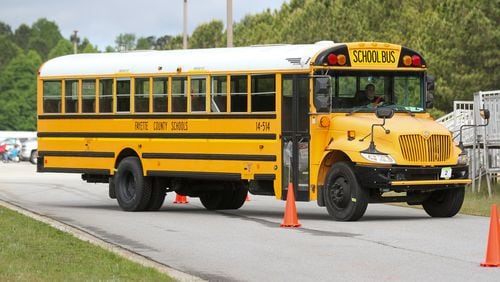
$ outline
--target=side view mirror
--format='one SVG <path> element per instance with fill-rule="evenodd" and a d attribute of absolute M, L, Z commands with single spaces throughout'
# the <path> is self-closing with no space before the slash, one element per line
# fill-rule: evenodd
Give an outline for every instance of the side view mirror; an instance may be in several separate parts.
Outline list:
<path fill-rule="evenodd" d="M 428 108 L 432 108 L 433 106 L 434 94 L 435 86 L 435 82 L 434 77 L 430 76 L 426 76 L 426 96 L 425 107 Z"/>
<path fill-rule="evenodd" d="M 314 76 L 314 104 L 318 112 L 327 112 L 330 110 L 331 100 L 332 89 L 331 88 L 331 76 Z"/>
<path fill-rule="evenodd" d="M 388 119 L 392 118 L 394 114 L 394 110 L 392 108 L 384 107 L 381 107 L 377 108 L 375 113 L 377 117 L 377 118 L 384 119 Z"/>

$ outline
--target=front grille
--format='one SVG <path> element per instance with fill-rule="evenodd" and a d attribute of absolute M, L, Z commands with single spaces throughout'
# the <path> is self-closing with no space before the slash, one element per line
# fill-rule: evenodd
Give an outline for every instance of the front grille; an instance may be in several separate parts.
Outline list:
<path fill-rule="evenodd" d="M 404 159 L 411 162 L 442 162 L 448 160 L 450 157 L 452 145 L 451 143 L 450 136 L 446 135 L 432 135 L 427 139 L 420 135 L 417 134 L 413 135 L 403 135 L 399 137 L 399 141 Z"/>

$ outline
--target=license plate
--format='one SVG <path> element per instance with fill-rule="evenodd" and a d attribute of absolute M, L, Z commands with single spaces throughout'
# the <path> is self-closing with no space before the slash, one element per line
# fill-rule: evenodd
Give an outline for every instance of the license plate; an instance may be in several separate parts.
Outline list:
<path fill-rule="evenodd" d="M 450 167 L 445 167 L 441 169 L 441 172 L 440 177 L 446 179 L 450 179 L 452 175 L 452 168 Z"/>

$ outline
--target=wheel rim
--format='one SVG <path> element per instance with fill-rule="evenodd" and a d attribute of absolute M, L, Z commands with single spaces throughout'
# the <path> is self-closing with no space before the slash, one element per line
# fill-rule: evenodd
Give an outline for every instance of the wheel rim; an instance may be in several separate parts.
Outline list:
<path fill-rule="evenodd" d="M 136 182 L 134 176 L 130 173 L 129 173 L 125 176 L 124 183 L 125 187 L 124 191 L 124 195 L 127 200 L 131 200 L 135 197 L 136 191 Z"/>
<path fill-rule="evenodd" d="M 351 191 L 349 183 L 346 178 L 342 177 L 338 177 L 330 187 L 330 198 L 332 203 L 335 208 L 339 209 L 343 209 L 347 207 L 350 201 L 351 195 Z"/>

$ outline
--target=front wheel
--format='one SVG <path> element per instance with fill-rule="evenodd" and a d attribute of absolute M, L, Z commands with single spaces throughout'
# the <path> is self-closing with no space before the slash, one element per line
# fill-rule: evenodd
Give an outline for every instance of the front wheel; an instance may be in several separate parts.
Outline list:
<path fill-rule="evenodd" d="M 326 177 L 324 189 L 325 202 L 328 213 L 336 220 L 341 221 L 355 221 L 361 218 L 364 214 L 366 210 L 368 202 L 367 192 L 359 185 L 352 167 L 352 163 L 340 162 L 332 165 Z"/>
<path fill-rule="evenodd" d="M 432 192 L 430 196 L 422 204 L 422 205 L 427 214 L 433 217 L 452 217 L 458 213 L 462 206 L 464 199 L 465 192 L 465 188 L 462 187 L 457 189 L 452 189 L 440 190 Z"/>

